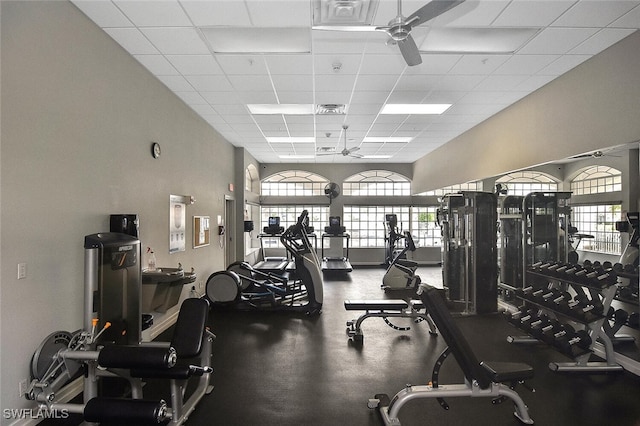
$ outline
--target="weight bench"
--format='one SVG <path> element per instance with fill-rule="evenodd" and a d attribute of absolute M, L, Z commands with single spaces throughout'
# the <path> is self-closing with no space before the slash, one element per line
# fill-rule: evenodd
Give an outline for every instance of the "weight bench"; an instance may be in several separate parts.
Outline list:
<path fill-rule="evenodd" d="M 399 327 L 395 325 L 388 320 L 389 317 L 413 318 L 415 322 L 426 321 L 429 325 L 431 335 L 437 335 L 437 330 L 427 311 L 421 312 L 425 307 L 423 303 L 419 300 L 411 300 L 407 301 L 399 299 L 390 299 L 386 300 L 344 300 L 344 308 L 349 311 L 366 311 L 361 316 L 353 320 L 347 321 L 347 334 L 355 343 L 363 343 L 363 333 L 361 327 L 363 321 L 368 318 L 373 317 L 379 317 L 383 318 L 386 324 L 392 328 L 402 331 L 410 330 L 410 327 Z"/>
<path fill-rule="evenodd" d="M 418 398 L 436 398 L 443 409 L 448 410 L 449 406 L 443 398 L 464 396 L 477 397 L 492 397 L 494 404 L 510 398 L 515 406 L 514 416 L 525 424 L 534 424 L 529 416 L 527 407 L 517 392 L 513 389 L 517 383 L 524 383 L 525 380 L 533 377 L 533 368 L 527 364 L 517 363 L 479 362 L 469 344 L 455 322 L 438 290 L 422 283 L 417 291 L 430 315 L 448 346 L 442 353 L 434 365 L 431 384 L 418 386 L 407 385 L 391 399 L 385 394 L 377 394 L 368 403 L 369 408 L 378 408 L 385 425 L 400 425 L 398 414 L 405 403 Z M 460 366 L 465 378 L 465 384 L 440 385 L 438 381 L 439 371 L 443 362 L 452 353 Z M 509 382 L 509 386 L 502 383 Z"/>

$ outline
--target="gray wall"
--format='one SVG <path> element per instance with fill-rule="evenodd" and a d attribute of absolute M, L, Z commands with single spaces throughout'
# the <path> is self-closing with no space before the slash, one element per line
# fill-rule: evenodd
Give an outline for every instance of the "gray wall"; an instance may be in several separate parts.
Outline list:
<path fill-rule="evenodd" d="M 153 246 L 160 266 L 175 266 L 180 261 L 186 269 L 195 267 L 201 285 L 210 273 L 223 268 L 223 250 L 215 243 L 203 248 L 192 249 L 192 215 L 224 215 L 224 195 L 231 195 L 227 184 L 234 181 L 234 147 L 229 144 L 108 36 L 68 2 L 3 2 L 1 6 L 1 156 L 0 160 L 1 218 L 1 274 L 0 278 L 1 354 L 1 408 L 23 408 L 31 405 L 18 396 L 18 381 L 28 378 L 30 358 L 42 339 L 55 330 L 76 330 L 82 326 L 83 288 L 83 239 L 85 235 L 108 230 L 108 215 L 112 213 L 139 213 L 142 246 Z M 187 207 L 187 248 L 185 252 L 168 255 L 169 199 L 170 193 L 195 196 L 196 203 Z M 154 160 L 150 154 L 150 141 L 158 141 L 162 147 L 162 157 Z M 17 263 L 27 262 L 27 279 L 16 280 Z"/>
<path fill-rule="evenodd" d="M 413 184 L 415 191 L 420 192 L 459 183 L 482 179 L 572 156 L 573 155 L 640 140 L 640 122 L 638 116 L 640 102 L 640 32 L 636 32 L 525 98 L 422 158 L 414 163 Z"/>

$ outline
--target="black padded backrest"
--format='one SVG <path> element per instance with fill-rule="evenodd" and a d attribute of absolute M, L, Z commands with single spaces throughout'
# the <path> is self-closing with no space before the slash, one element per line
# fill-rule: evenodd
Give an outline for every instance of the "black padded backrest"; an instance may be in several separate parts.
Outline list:
<path fill-rule="evenodd" d="M 445 303 L 445 302 L 438 289 L 423 284 L 421 287 L 424 290 L 420 296 L 428 312 L 455 358 L 468 381 L 476 380 L 481 389 L 485 389 L 489 387 L 491 383 L 491 379 L 487 371 L 482 368 L 471 347 L 454 320 Z"/>
<path fill-rule="evenodd" d="M 193 298 L 188 298 L 182 303 L 175 326 L 173 336 L 171 341 L 171 345 L 176 351 L 178 359 L 185 358 L 190 358 L 198 356 L 201 350 L 201 344 L 207 321 L 209 309 L 209 304 L 205 299 Z"/>

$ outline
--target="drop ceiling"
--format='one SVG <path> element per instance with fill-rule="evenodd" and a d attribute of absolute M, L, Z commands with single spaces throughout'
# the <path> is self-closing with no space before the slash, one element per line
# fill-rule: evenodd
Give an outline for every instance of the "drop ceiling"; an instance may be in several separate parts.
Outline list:
<path fill-rule="evenodd" d="M 73 3 L 234 146 L 243 147 L 261 163 L 413 162 L 575 67 L 640 28 L 640 1 L 489 0 L 467 1 L 432 20 L 414 28 L 411 33 L 421 51 L 422 64 L 408 67 L 399 51 L 384 32 L 324 31 L 312 28 L 322 9 L 341 24 L 345 24 L 383 26 L 397 15 L 397 0 L 166 0 L 78 1 Z M 448 104 L 452 105 L 440 115 L 380 114 L 385 104 Z M 308 113 L 288 114 L 252 114 L 249 105 L 302 105 Z M 403 0 L 402 15 L 409 16 L 427 1 Z M 468 41 L 477 40 L 484 34 L 491 34 L 490 45 L 479 48 Z M 340 154 L 345 145 L 358 148 L 359 158 Z M 518 33 L 524 36 L 515 46 L 507 47 Z M 469 34 L 464 47 L 455 40 Z"/>

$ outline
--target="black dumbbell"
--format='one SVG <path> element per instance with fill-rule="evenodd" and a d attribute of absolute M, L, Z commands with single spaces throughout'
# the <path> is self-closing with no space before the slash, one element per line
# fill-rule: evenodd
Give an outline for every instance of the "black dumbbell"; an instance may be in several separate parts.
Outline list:
<path fill-rule="evenodd" d="M 537 330 L 543 327 L 549 323 L 549 318 L 547 314 L 542 314 L 529 321 L 525 322 L 521 324 L 521 328 L 532 335 L 536 329 Z"/>
<path fill-rule="evenodd" d="M 625 324 L 629 318 L 630 317 L 629 313 L 625 310 L 621 309 L 616 309 L 612 317 L 614 323 L 619 324 Z"/>
<path fill-rule="evenodd" d="M 609 261 L 604 261 L 602 264 L 603 268 L 606 270 L 608 269 L 612 269 L 613 263 Z"/>
<path fill-rule="evenodd" d="M 569 324 L 564 324 L 557 321 L 550 330 L 542 331 L 544 332 L 540 335 L 540 339 L 549 344 L 553 344 L 558 339 L 563 337 L 567 335 L 572 335 L 575 333 L 575 329 Z"/>
<path fill-rule="evenodd" d="M 639 328 L 640 326 L 640 316 L 638 312 L 634 312 L 629 315 L 629 317 L 627 321 L 629 326 L 635 328 Z"/>
<path fill-rule="evenodd" d="M 555 298 L 551 300 L 550 306 L 555 310 L 561 312 L 568 312 L 570 308 L 569 307 L 569 303 L 571 302 L 572 298 L 571 294 L 565 291 L 563 292 L 559 292 Z"/>
<path fill-rule="evenodd" d="M 531 334 L 538 339 L 545 340 L 546 337 L 553 334 L 555 330 L 560 332 L 561 323 L 556 319 L 552 318 L 548 318 L 547 322 L 539 327 L 535 328 L 531 330 Z"/>
<path fill-rule="evenodd" d="M 516 296 L 520 297 L 522 298 L 531 293 L 539 288 L 540 287 L 536 286 L 530 284 L 523 288 L 517 288 L 515 291 Z"/>
<path fill-rule="evenodd" d="M 557 339 L 556 338 L 555 346 L 559 348 L 563 352 L 569 354 L 573 354 L 573 347 L 576 347 L 587 350 L 593 341 L 586 330 L 579 330 L 571 335 L 567 334 Z"/>
<path fill-rule="evenodd" d="M 507 321 L 513 324 L 519 324 L 520 322 L 520 318 L 531 314 L 535 312 L 533 309 L 526 309 L 522 306 L 518 311 L 512 312 L 506 312 L 505 315 Z"/>

